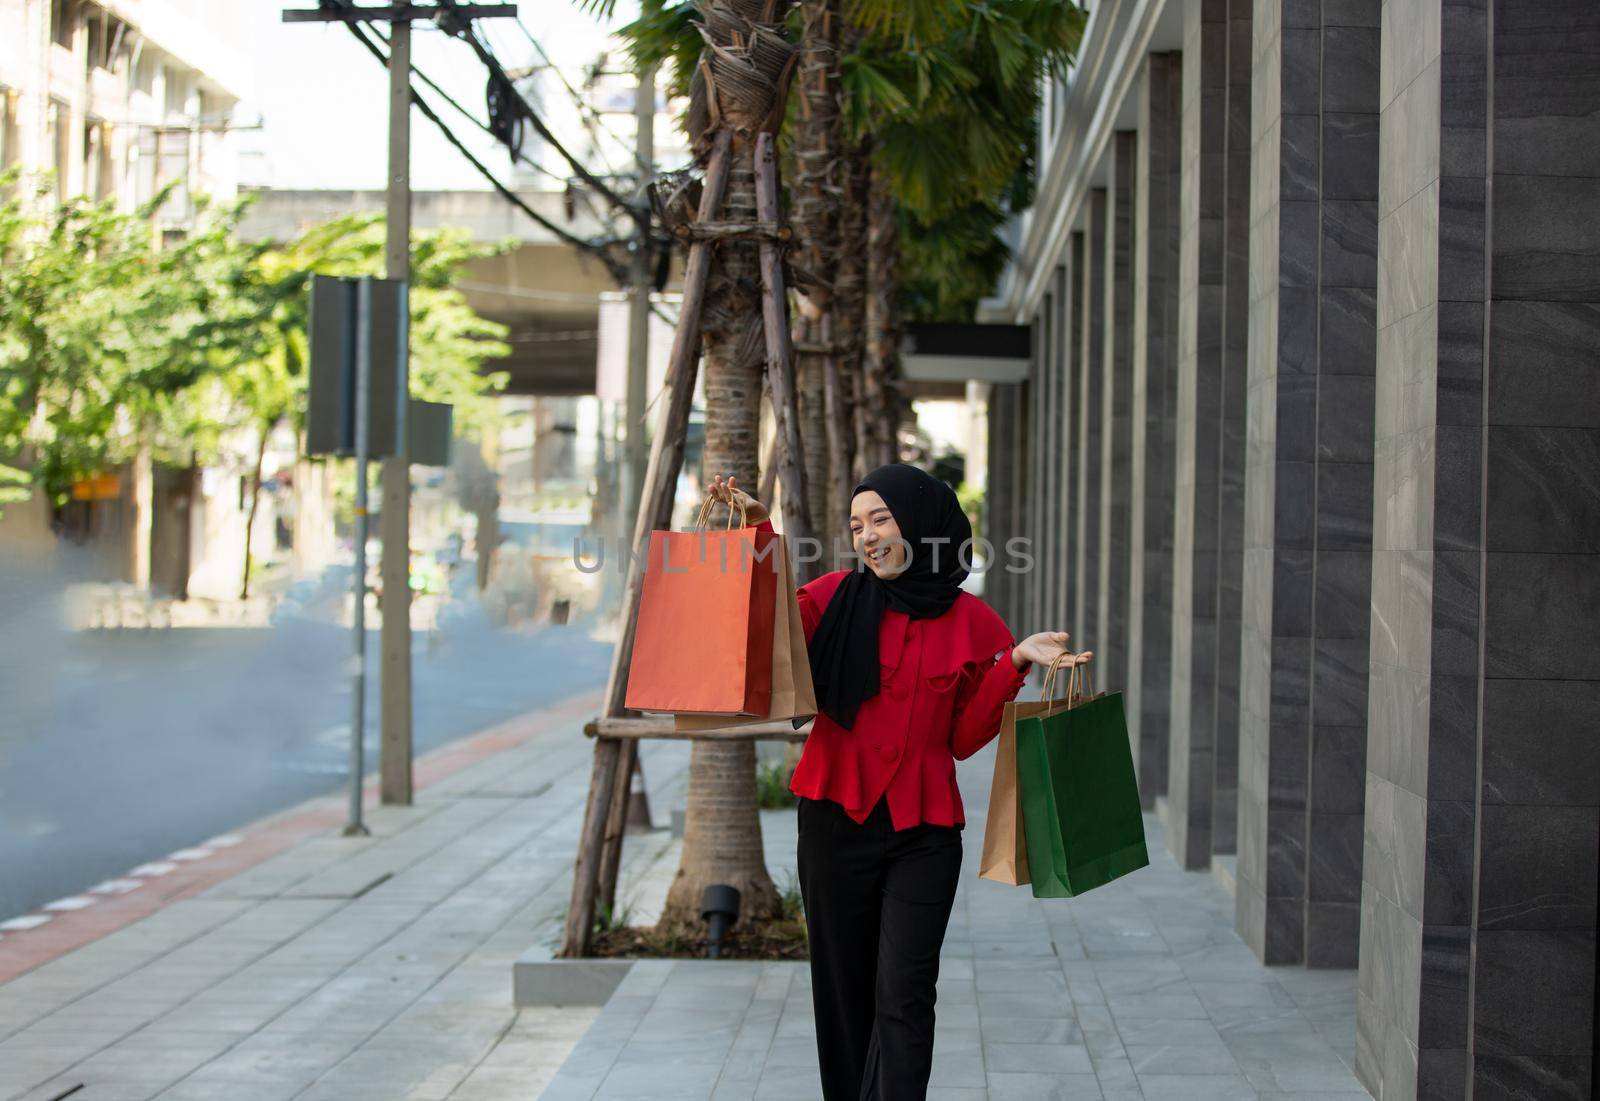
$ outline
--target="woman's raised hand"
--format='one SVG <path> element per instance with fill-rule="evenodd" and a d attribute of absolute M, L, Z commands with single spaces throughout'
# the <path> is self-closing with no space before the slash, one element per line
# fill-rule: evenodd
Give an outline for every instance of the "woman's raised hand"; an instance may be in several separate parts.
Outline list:
<path fill-rule="evenodd" d="M 736 476 L 730 476 L 726 479 L 717 473 L 707 485 L 707 494 L 731 508 L 742 508 L 747 524 L 757 524 L 768 518 L 768 512 L 764 505 L 736 485 Z"/>
<path fill-rule="evenodd" d="M 1012 652 L 1012 663 L 1020 670 L 1025 663 L 1030 662 L 1047 666 L 1063 654 L 1070 655 L 1064 665 L 1078 665 L 1090 661 L 1094 655 L 1092 651 L 1074 654 L 1065 647 L 1070 636 L 1065 632 L 1036 632 L 1018 642 Z"/>

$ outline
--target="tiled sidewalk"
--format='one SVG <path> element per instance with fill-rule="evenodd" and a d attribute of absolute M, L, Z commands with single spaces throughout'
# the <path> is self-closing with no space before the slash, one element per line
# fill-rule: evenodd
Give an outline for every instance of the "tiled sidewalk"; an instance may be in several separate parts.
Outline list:
<path fill-rule="evenodd" d="M 960 766 L 969 819 L 965 872 L 941 967 L 932 1100 L 1045 1101 L 1052 1098 L 1176 1101 L 1252 1098 L 1306 1101 L 1355 1101 L 1369 1097 L 1353 1076 L 1355 974 L 1262 967 L 1232 930 L 1232 899 L 1211 876 L 1180 871 L 1166 852 L 1159 822 L 1146 818 L 1152 867 L 1075 900 L 1034 900 L 1028 892 L 976 878 L 992 759 L 991 749 Z M 808 972 L 803 964 L 649 961 L 637 963 L 543 1094 L 546 1101 L 709 1099 L 819 1099 Z M 763 815 L 769 864 L 779 883 L 793 871 L 793 814 Z M 676 861 L 671 850 L 642 878 L 639 900 L 647 911 Z"/>
<path fill-rule="evenodd" d="M 592 745 L 563 720 L 422 787 L 415 808 L 374 808 L 371 839 L 343 839 L 335 827 L 0 986 L 0 1100 L 22 1101 L 87 1101 L 492 1101 L 819 1097 L 805 965 L 651 961 L 637 964 L 605 1009 L 513 1009 L 511 964 L 532 945 L 553 941 L 566 904 Z M 1291 1098 L 1324 1101 L 1365 1098 L 1347 1067 L 1353 1047 L 1354 974 L 1261 968 L 1232 932 L 1231 899 L 1210 876 L 1180 872 L 1166 856 L 1156 823 L 1149 823 L 1153 867 L 1078 900 L 1035 902 L 1026 891 L 977 880 L 976 868 L 992 750 L 961 766 L 969 816 L 967 867 L 943 966 L 934 1098 Z M 678 857 L 665 830 L 630 838 L 620 900 L 643 922 L 659 907 Z M 649 744 L 644 764 L 658 823 L 681 797 L 687 743 Z M 763 814 L 769 866 L 780 885 L 793 876 L 793 812 Z"/>
<path fill-rule="evenodd" d="M 0 1100 L 48 1101 L 74 1089 L 72 1101 L 476 1101 L 537 1097 L 596 1011 L 514 1010 L 511 999 L 512 962 L 532 945 L 556 937 L 565 908 L 593 746 L 565 714 L 521 742 L 451 772 L 419 762 L 419 776 L 441 776 L 419 791 L 415 807 L 370 809 L 370 838 L 344 839 L 336 825 L 257 865 L 0 985 Z M 644 756 L 661 821 L 682 786 L 686 747 L 665 746 Z M 670 842 L 665 831 L 631 839 L 625 884 Z M 26 932 L 0 946 L 16 952 Z"/>

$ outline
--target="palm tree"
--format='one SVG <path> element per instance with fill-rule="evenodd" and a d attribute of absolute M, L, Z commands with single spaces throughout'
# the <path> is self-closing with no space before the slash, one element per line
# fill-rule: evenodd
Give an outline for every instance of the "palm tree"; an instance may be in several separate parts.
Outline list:
<path fill-rule="evenodd" d="M 1080 10 L 1048 0 L 847 0 L 841 33 L 835 0 L 802 0 L 801 92 L 795 103 L 797 265 L 808 278 L 803 344 L 840 346 L 830 417 L 828 373 L 802 369 L 801 399 L 806 440 L 806 494 L 817 518 L 831 517 L 845 479 L 894 458 L 897 427 L 907 408 L 897 379 L 896 354 L 907 286 L 923 297 L 918 314 L 936 317 L 992 270 L 1013 181 L 1030 156 L 1040 71 L 1068 58 L 1083 24 Z M 697 150 L 705 151 L 718 130 L 732 133 L 734 156 L 721 221 L 754 220 L 753 137 L 777 125 L 796 48 L 781 33 L 790 0 L 646 0 L 639 20 L 622 30 L 637 64 L 669 63 L 674 88 L 691 94 L 685 123 Z M 733 884 L 743 894 L 742 921 L 776 914 L 779 899 L 763 863 L 752 745 L 699 741 L 693 747 L 682 860 L 659 925 L 667 931 L 698 931 L 703 887 L 715 883 Z M 744 238 L 722 241 L 704 307 L 705 466 L 757 486 L 762 339 L 756 248 Z M 973 206 L 999 212 L 983 240 L 962 239 L 963 254 L 938 254 L 952 270 L 906 281 L 907 259 L 939 253 L 921 238 L 950 226 L 971 234 L 983 220 L 959 217 Z M 611 0 L 590 0 L 588 7 L 608 14 Z"/>
<path fill-rule="evenodd" d="M 795 166 L 793 219 L 802 230 L 796 260 L 813 281 L 803 296 L 796 332 L 801 421 L 808 502 L 820 536 L 831 549 L 842 527 L 839 503 L 847 489 L 843 485 L 846 475 L 838 360 L 829 347 L 834 336 L 833 299 L 838 258 L 838 217 L 840 198 L 839 32 L 839 0 L 801 0 L 801 56 L 791 144 Z M 820 574 L 827 563 L 817 562 L 807 572 L 812 576 Z"/>
<path fill-rule="evenodd" d="M 909 410 L 896 354 L 909 296 L 902 285 L 907 272 L 915 279 L 917 316 L 924 319 L 968 318 L 982 289 L 992 286 L 1007 251 L 996 235 L 1011 213 L 1028 206 L 1041 76 L 1063 72 L 1081 40 L 1086 15 L 1076 6 L 1054 0 L 916 0 L 854 0 L 846 13 L 860 33 L 841 70 L 848 134 L 872 142 L 870 185 L 866 195 L 868 265 L 865 348 L 860 380 L 867 409 L 858 420 L 859 468 L 896 459 L 898 430 Z"/>
<path fill-rule="evenodd" d="M 735 223 L 757 221 L 754 141 L 780 118 L 796 52 L 781 24 L 788 0 L 704 0 L 699 6 L 699 30 L 705 43 L 691 86 L 687 125 L 696 149 L 706 149 L 717 130 L 731 133 L 732 162 L 720 221 Z M 682 858 L 658 926 L 666 931 L 700 930 L 704 888 L 718 882 L 736 887 L 742 895 L 741 920 L 762 920 L 780 914 L 781 898 L 765 866 L 756 792 L 754 743 L 700 740 L 693 742 Z M 759 418 L 766 353 L 757 244 L 751 238 L 734 238 L 719 244 L 702 312 L 704 391 L 706 404 L 705 469 L 733 476 L 748 487 L 759 484 Z"/>

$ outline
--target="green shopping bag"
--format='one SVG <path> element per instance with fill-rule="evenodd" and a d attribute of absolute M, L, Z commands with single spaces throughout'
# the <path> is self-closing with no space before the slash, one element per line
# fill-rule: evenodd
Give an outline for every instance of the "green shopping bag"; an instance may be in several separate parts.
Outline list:
<path fill-rule="evenodd" d="M 1074 897 L 1149 864 L 1138 792 L 1121 693 L 1079 696 L 1069 687 L 1066 704 L 1016 722 L 1017 767 L 1033 897 Z M 1073 666 L 1074 679 L 1082 667 Z"/>

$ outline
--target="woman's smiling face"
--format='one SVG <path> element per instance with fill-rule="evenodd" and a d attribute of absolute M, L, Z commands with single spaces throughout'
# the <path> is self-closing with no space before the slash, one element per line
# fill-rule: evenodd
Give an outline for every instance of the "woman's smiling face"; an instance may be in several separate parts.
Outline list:
<path fill-rule="evenodd" d="M 891 578 L 903 571 L 907 563 L 907 546 L 896 521 L 882 497 L 876 491 L 864 490 L 853 498 L 850 517 L 850 528 L 855 552 L 861 555 L 873 572 L 883 578 Z"/>

